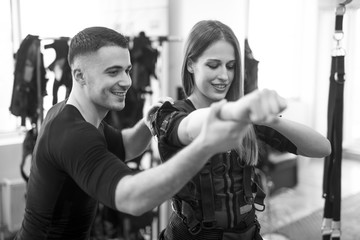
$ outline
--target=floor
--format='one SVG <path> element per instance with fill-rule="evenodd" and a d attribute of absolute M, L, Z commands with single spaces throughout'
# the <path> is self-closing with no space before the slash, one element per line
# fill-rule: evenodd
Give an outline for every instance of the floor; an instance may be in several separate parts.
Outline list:
<path fill-rule="evenodd" d="M 293 188 L 280 190 L 268 199 L 266 203 L 267 207 L 264 212 L 258 214 L 259 220 L 265 232 L 272 232 L 273 230 L 293 222 L 310 214 L 319 209 L 323 208 L 324 200 L 322 197 L 322 189 L 323 175 L 324 159 L 313 159 L 301 157 L 298 160 L 298 184 Z M 342 198 L 344 198 L 360 192 L 360 185 L 358 184 L 360 181 L 360 158 L 353 155 L 349 158 L 345 157 L 342 162 Z M 264 238 L 267 240 L 275 240 L 288 239 L 278 236 L 269 234 Z"/>

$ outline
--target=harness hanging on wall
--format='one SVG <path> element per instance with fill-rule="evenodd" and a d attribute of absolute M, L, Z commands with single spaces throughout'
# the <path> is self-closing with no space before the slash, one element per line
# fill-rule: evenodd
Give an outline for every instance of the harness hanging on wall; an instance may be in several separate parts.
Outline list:
<path fill-rule="evenodd" d="M 141 31 L 138 36 L 133 39 L 133 46 L 130 51 L 132 63 L 133 63 L 132 75 L 131 75 L 133 82 L 133 87 L 138 90 L 144 91 L 146 87 L 150 86 L 150 77 L 153 76 L 156 80 L 157 78 L 155 71 L 156 64 L 159 53 L 156 49 L 152 47 L 150 38 L 146 36 L 145 32 Z"/>
<path fill-rule="evenodd" d="M 336 10 L 335 27 L 334 39 L 336 40 L 337 44 L 332 55 L 328 105 L 328 114 L 327 118 L 328 125 L 327 136 L 330 141 L 332 148 L 332 153 L 325 158 L 323 180 L 323 197 L 325 200 L 324 210 L 322 226 L 322 240 L 340 240 L 341 234 L 341 174 L 342 154 L 343 124 L 343 97 L 345 78 L 345 50 L 340 46 L 340 42 L 343 37 L 343 28 L 342 30 L 343 17 L 345 13 L 345 5 L 352 1 L 347 1 L 338 5 Z"/>
<path fill-rule="evenodd" d="M 68 98 L 72 88 L 72 80 L 71 69 L 68 63 L 67 58 L 68 52 L 69 50 L 69 46 L 68 42 L 70 38 L 66 37 L 61 37 L 58 39 L 54 39 L 53 43 L 44 46 L 45 49 L 52 48 L 56 51 L 56 57 L 53 62 L 49 65 L 48 69 L 55 73 L 55 77 L 52 92 L 53 96 L 52 105 L 55 105 L 58 101 L 58 91 L 60 86 L 64 85 L 66 89 L 66 93 L 65 98 Z"/>
<path fill-rule="evenodd" d="M 46 87 L 47 79 L 45 75 L 46 73 L 43 61 L 43 56 L 40 51 L 40 41 L 38 36 L 31 35 L 29 34 L 22 42 L 16 54 L 15 62 L 14 81 L 11 103 L 9 109 L 12 114 L 21 118 L 21 125 L 25 127 L 26 117 L 30 120 L 32 124 L 37 124 L 37 121 L 42 118 L 41 109 L 42 111 L 42 97 L 46 95 Z"/>

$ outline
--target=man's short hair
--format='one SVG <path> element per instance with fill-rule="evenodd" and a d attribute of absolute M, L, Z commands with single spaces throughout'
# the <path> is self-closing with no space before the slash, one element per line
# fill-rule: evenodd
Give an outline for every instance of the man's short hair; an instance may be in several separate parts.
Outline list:
<path fill-rule="evenodd" d="M 98 50 L 102 47 L 107 46 L 119 46 L 124 48 L 128 48 L 129 44 L 127 38 L 118 32 L 114 30 L 104 27 L 91 27 L 83 30 L 76 34 L 72 39 L 70 43 L 69 51 L 68 56 L 68 61 L 70 65 L 72 65 L 75 57 L 79 55 L 89 54 Z"/>

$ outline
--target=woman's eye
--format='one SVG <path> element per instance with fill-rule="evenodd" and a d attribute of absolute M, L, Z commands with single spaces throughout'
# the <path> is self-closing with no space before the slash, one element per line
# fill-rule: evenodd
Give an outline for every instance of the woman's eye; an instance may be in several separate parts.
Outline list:
<path fill-rule="evenodd" d="M 218 64 L 208 64 L 208 67 L 212 69 L 216 69 L 218 66 Z"/>
<path fill-rule="evenodd" d="M 229 69 L 234 69 L 235 67 L 235 65 L 233 64 L 228 64 L 227 67 Z"/>

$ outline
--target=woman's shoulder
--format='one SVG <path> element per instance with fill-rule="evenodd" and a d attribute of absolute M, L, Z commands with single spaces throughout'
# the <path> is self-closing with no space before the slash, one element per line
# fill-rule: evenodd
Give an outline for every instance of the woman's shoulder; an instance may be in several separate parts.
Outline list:
<path fill-rule="evenodd" d="M 191 101 L 188 99 L 180 99 L 182 100 L 178 100 L 174 102 L 174 107 L 182 111 L 187 112 L 191 112 L 195 110 L 195 108 Z"/>
<path fill-rule="evenodd" d="M 174 126 L 178 125 L 180 120 L 185 117 L 191 112 L 196 109 L 191 105 L 193 104 L 185 99 L 181 100 L 178 100 L 173 103 L 167 102 L 164 103 L 157 111 L 152 121 L 152 124 L 156 130 L 160 131 L 161 130 L 165 130 L 169 128 L 173 128 Z"/>
<path fill-rule="evenodd" d="M 180 114 L 187 114 L 195 110 L 195 108 L 189 99 L 183 99 L 181 100 L 177 100 L 173 103 L 167 101 L 157 110 L 155 118 L 159 119 L 160 118 L 164 118 L 169 115 Z"/>

